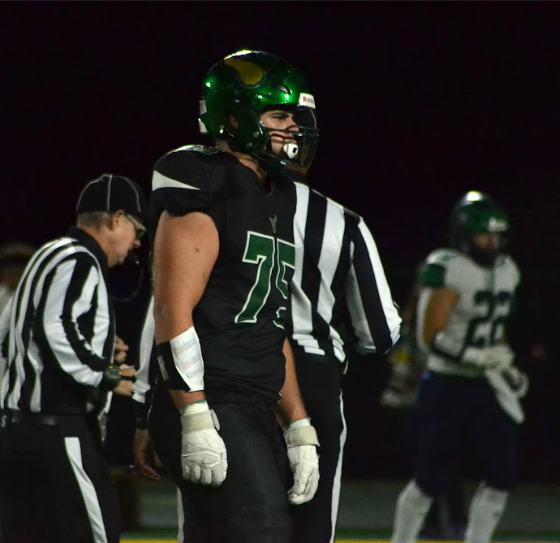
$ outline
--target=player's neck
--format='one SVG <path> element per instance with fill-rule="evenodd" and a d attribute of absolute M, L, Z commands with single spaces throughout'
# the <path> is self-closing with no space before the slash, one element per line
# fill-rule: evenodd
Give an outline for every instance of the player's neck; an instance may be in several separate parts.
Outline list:
<path fill-rule="evenodd" d="M 246 167 L 250 169 L 256 173 L 262 184 L 268 176 L 268 172 L 264 170 L 258 160 L 253 156 L 236 151 L 232 150 L 226 142 L 218 142 L 216 147 L 222 151 L 227 152 L 233 155 Z"/>
<path fill-rule="evenodd" d="M 252 170 L 256 173 L 262 183 L 264 182 L 268 175 L 267 171 L 263 169 L 258 160 L 253 157 L 252 156 L 234 152 L 233 153 L 243 165 Z"/>

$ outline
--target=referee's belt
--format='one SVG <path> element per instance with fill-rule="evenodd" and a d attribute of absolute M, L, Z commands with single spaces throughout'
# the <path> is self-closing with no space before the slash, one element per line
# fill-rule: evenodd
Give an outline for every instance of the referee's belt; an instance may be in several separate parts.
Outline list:
<path fill-rule="evenodd" d="M 33 424 L 40 425 L 59 426 L 64 419 L 62 416 L 49 414 L 35 413 L 16 411 L 12 411 L 9 416 L 9 421 L 13 424 Z"/>

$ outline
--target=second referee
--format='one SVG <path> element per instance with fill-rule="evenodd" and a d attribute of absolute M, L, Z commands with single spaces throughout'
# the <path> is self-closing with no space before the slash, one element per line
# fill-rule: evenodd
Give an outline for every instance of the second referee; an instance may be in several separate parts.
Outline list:
<path fill-rule="evenodd" d="M 145 231 L 146 203 L 140 187 L 128 178 L 105 174 L 86 185 L 79 196 L 76 209 L 77 223 L 66 236 L 43 245 L 32 257 L 0 323 L 0 339 L 6 366 L 4 376 L 0 375 L 3 440 L 0 464 L 2 486 L 0 494 L 0 528 L 3 543 L 39 541 L 46 543 L 118 543 L 120 533 L 120 517 L 117 495 L 101 450 L 98 415 L 111 391 L 126 396 L 132 396 L 132 385 L 114 362 L 124 360 L 124 344 L 116 341 L 114 312 L 106 284 L 107 269 L 123 264 L 130 252 L 140 246 L 139 239 Z"/>

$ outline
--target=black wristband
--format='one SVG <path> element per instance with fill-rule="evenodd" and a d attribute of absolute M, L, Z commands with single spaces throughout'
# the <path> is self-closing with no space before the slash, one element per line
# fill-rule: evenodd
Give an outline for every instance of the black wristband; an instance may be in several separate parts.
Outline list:
<path fill-rule="evenodd" d="M 156 350 L 157 358 L 161 376 L 163 379 L 163 387 L 169 390 L 181 390 L 189 392 L 190 388 L 179 373 L 176 367 L 171 347 L 170 342 L 165 342 L 157 345 Z"/>

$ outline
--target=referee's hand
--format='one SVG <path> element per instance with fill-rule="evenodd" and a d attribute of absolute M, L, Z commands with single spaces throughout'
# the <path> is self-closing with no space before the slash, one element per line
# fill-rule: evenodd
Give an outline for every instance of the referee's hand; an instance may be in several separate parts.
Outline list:
<path fill-rule="evenodd" d="M 113 359 L 116 364 L 122 364 L 126 360 L 127 354 L 129 347 L 119 336 L 115 336 L 115 347 Z"/>
<path fill-rule="evenodd" d="M 120 396 L 127 397 L 132 397 L 133 393 L 133 383 L 129 380 L 121 379 L 118 384 L 113 390 L 114 393 Z"/>

